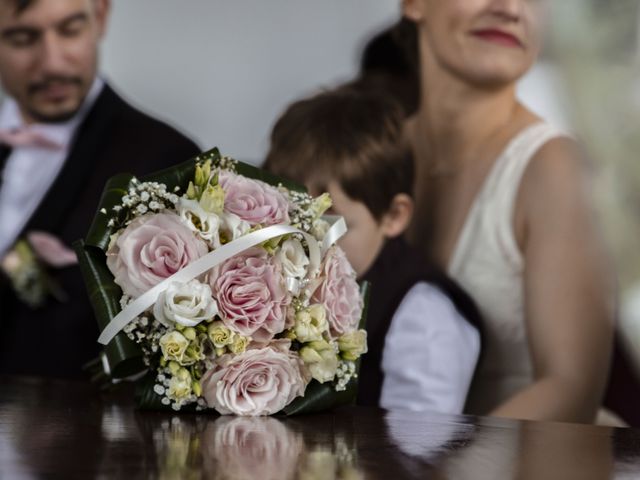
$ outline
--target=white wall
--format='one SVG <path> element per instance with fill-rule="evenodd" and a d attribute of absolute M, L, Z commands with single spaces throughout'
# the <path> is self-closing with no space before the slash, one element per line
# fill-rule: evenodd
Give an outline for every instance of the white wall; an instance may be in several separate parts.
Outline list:
<path fill-rule="evenodd" d="M 397 19 L 400 0 L 112 0 L 112 11 L 108 32 L 102 47 L 102 73 L 131 103 L 169 122 L 193 138 L 203 149 L 218 145 L 225 153 L 245 161 L 260 163 L 264 157 L 269 132 L 277 116 L 291 101 L 320 87 L 334 84 L 354 76 L 361 47 L 371 35 Z M 519 96 L 539 114 L 561 125 L 566 123 L 554 91 L 553 67 L 544 64 L 536 66 L 519 87 Z"/>
<path fill-rule="evenodd" d="M 112 18 L 102 52 L 102 72 L 134 104 L 168 121 L 190 135 L 204 148 L 219 146 L 222 151 L 239 159 L 256 163 L 262 160 L 267 144 L 268 133 L 277 115 L 290 101 L 317 88 L 349 78 L 355 73 L 358 55 L 363 42 L 372 33 L 397 18 L 399 0 L 113 0 Z"/>
<path fill-rule="evenodd" d="M 555 65 L 547 61 L 539 61 L 519 83 L 517 92 L 519 99 L 535 113 L 555 125 L 568 131 L 573 130 L 568 115 L 568 96 L 563 94 L 565 87 L 562 79 Z"/>

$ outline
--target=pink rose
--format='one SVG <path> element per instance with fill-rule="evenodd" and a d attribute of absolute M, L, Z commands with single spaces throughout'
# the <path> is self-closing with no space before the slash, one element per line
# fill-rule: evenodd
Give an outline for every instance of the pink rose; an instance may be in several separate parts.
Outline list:
<path fill-rule="evenodd" d="M 326 254 L 321 271 L 322 282 L 311 298 L 324 306 L 327 311 L 327 315 L 332 338 L 337 338 L 345 333 L 357 330 L 362 312 L 363 304 L 360 294 L 359 286 L 356 281 L 356 274 L 347 259 L 342 249 L 334 245 Z"/>
<path fill-rule="evenodd" d="M 210 274 L 209 280 L 214 297 L 218 301 L 219 315 L 227 327 L 245 336 L 249 336 L 258 341 L 267 341 L 285 329 L 286 311 L 291 299 L 286 289 L 280 266 L 261 248 L 252 248 L 228 260 Z"/>
<path fill-rule="evenodd" d="M 208 252 L 206 243 L 195 236 L 175 213 L 160 213 L 141 216 L 133 221 L 127 226 L 107 252 L 107 265 L 115 278 L 115 283 L 121 287 L 124 293 L 133 297 L 137 297 L 192 262 Z"/>
<path fill-rule="evenodd" d="M 303 371 L 303 365 L 299 357 L 291 352 L 284 352 L 268 347 L 259 349 L 250 349 L 238 355 L 225 355 L 219 359 L 219 365 L 206 372 L 202 379 L 202 394 L 208 405 L 221 414 L 233 414 L 247 416 L 269 415 L 280 411 L 296 397 L 303 395 L 307 383 Z"/>
<path fill-rule="evenodd" d="M 285 425 L 282 421 L 273 418 L 221 417 L 209 425 L 204 435 L 204 445 L 207 458 L 215 458 L 217 462 L 213 470 L 223 474 L 219 477 L 238 479 L 282 480 L 295 478 L 299 460 L 304 448 L 304 442 L 302 436 Z"/>
<path fill-rule="evenodd" d="M 219 181 L 225 193 L 224 208 L 226 212 L 233 213 L 251 225 L 259 224 L 264 227 L 281 223 L 289 222 L 288 211 L 288 199 L 274 187 L 263 182 L 241 176 L 222 170 L 219 175 Z"/>

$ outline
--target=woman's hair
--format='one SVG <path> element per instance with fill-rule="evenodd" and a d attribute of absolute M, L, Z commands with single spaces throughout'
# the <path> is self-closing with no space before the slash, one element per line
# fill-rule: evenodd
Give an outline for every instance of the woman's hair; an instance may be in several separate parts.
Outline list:
<path fill-rule="evenodd" d="M 406 19 L 401 20 L 377 33 L 366 42 L 360 57 L 360 65 L 358 75 L 351 85 L 358 89 L 367 90 L 383 95 L 392 96 L 403 108 L 406 117 L 410 116 L 416 112 L 419 106 L 420 90 L 419 65 L 417 43 L 417 29 L 414 23 Z"/>
<path fill-rule="evenodd" d="M 324 92 L 291 104 L 277 121 L 272 131 L 270 149 L 263 167 L 273 173 L 313 187 L 318 190 L 325 190 L 331 181 L 335 181 L 351 199 L 364 203 L 374 217 L 379 220 L 388 210 L 396 194 L 403 193 L 411 195 L 412 191 L 414 167 L 409 147 L 403 137 L 403 110 L 396 102 L 381 95 L 347 86 L 331 91 Z"/>

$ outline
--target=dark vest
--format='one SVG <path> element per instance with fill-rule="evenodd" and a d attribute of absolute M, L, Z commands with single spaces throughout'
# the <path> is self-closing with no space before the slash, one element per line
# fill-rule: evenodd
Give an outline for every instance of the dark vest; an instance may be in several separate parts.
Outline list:
<path fill-rule="evenodd" d="M 407 292 L 417 283 L 426 282 L 439 288 L 452 302 L 463 317 L 478 329 L 481 322 L 479 313 L 473 301 L 457 284 L 442 272 L 428 265 L 419 252 L 408 245 L 403 239 L 398 238 L 387 241 L 371 268 L 361 279 L 371 283 L 371 287 L 366 324 L 368 347 L 368 351 L 362 358 L 358 380 L 359 384 L 357 401 L 358 405 L 378 406 L 384 377 L 381 366 L 385 338 L 394 314 Z"/>

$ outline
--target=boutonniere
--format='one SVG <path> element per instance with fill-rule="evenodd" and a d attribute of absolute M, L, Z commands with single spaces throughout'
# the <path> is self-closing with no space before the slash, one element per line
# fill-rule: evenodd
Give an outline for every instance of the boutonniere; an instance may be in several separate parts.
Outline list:
<path fill-rule="evenodd" d="M 50 270 L 64 268 L 77 264 L 77 258 L 75 253 L 54 236 L 45 232 L 33 231 L 15 243 L 13 247 L 2 259 L 0 266 L 11 282 L 13 288 L 19 299 L 32 308 L 42 307 L 48 297 L 52 297 L 61 302 L 67 301 L 67 295 L 49 273 Z"/>

